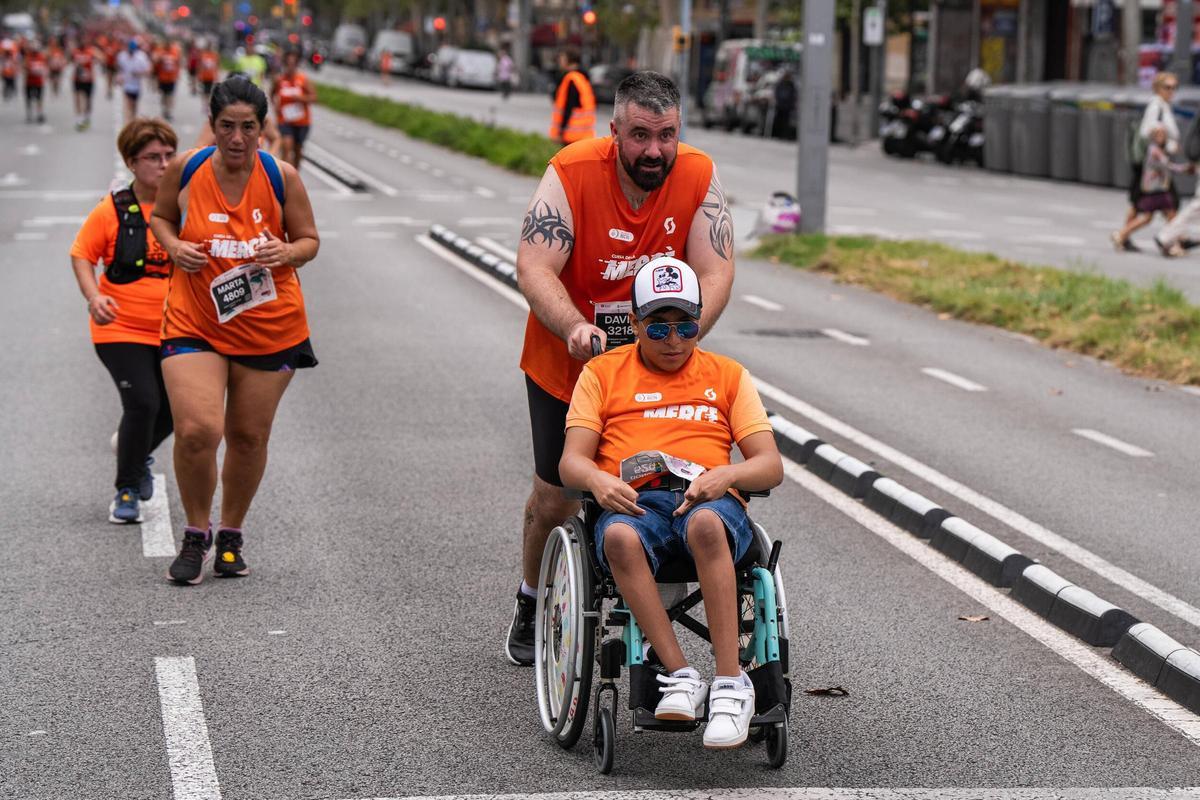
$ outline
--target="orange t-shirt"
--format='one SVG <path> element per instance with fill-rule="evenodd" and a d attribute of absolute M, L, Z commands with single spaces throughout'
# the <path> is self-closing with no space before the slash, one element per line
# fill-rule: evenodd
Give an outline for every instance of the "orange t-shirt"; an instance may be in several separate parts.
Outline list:
<path fill-rule="evenodd" d="M 682 143 L 678 146 L 677 159 L 664 185 L 651 193 L 639 210 L 632 210 L 619 185 L 617 151 L 611 137 L 587 139 L 563 148 L 550 162 L 562 180 L 574 221 L 574 248 L 560 276 L 570 298 L 584 318 L 610 331 L 610 341 L 621 341 L 613 333 L 625 331 L 625 341 L 632 341 L 624 309 L 606 314 L 611 307 L 594 304 L 624 303 L 627 311 L 634 273 L 656 256 L 667 255 L 686 259 L 686 244 L 692 220 L 708 190 L 714 167 L 706 153 Z M 566 343 L 542 324 L 531 312 L 528 318 L 520 367 L 544 391 L 568 403 L 583 364 L 569 356 Z"/>
<path fill-rule="evenodd" d="M 84 84 L 91 84 L 94 80 L 94 66 L 95 58 L 93 50 L 89 47 L 81 47 L 73 51 L 72 58 L 74 65 L 74 82 Z"/>
<path fill-rule="evenodd" d="M 219 53 L 211 50 L 205 50 L 200 53 L 198 61 L 198 77 L 201 82 L 214 82 L 217 80 L 220 61 Z"/>
<path fill-rule="evenodd" d="M 276 292 L 275 299 L 245 310 L 223 323 L 219 321 L 214 291 L 220 276 L 241 265 L 253 263 L 255 246 L 266 241 L 266 231 L 283 240 L 282 211 L 261 161 L 258 157 L 239 203 L 230 205 L 224 196 L 213 172 L 213 161 L 221 156 L 217 152 L 196 170 L 180 198 L 184 218 L 180 239 L 202 245 L 209 255 L 207 266 L 195 273 L 175 269 L 171 278 L 163 321 L 162 339 L 185 337 L 202 339 L 223 355 L 268 355 L 293 347 L 309 337 L 304 301 L 298 276 L 294 267 L 279 267 L 269 270 Z"/>
<path fill-rule="evenodd" d="M 641 451 L 656 450 L 711 468 L 729 464 L 732 445 L 754 433 L 773 430 L 749 372 L 733 359 L 698 349 L 678 371 L 668 374 L 653 372 L 642 363 L 636 344 L 623 346 L 592 359 L 583 369 L 572 395 L 565 428 L 584 427 L 601 435 L 594 461 L 601 470 L 619 476 L 621 461 Z"/>
<path fill-rule="evenodd" d="M 177 82 L 180 70 L 180 53 L 176 48 L 170 47 L 159 51 L 156 55 L 154 62 L 156 78 L 159 83 L 168 84 Z"/>
<path fill-rule="evenodd" d="M 24 68 L 26 86 L 33 87 L 44 87 L 45 79 L 49 72 L 49 68 L 45 56 L 40 53 L 33 53 L 26 56 Z"/>
<path fill-rule="evenodd" d="M 280 75 L 275 84 L 277 119 L 281 125 L 302 126 L 311 126 L 310 104 L 302 99 L 308 88 L 308 78 L 302 73 L 298 72 L 290 79 L 286 74 Z"/>
<path fill-rule="evenodd" d="M 114 284 L 102 273 L 99 279 L 99 292 L 115 299 L 119 306 L 114 322 L 101 326 L 92 319 L 90 324 L 92 340 L 95 344 L 125 342 L 158 346 L 171 264 L 167 254 L 147 226 L 146 277 L 127 284 Z M 102 262 L 109 265 L 114 257 L 118 228 L 118 214 L 110 193 L 92 210 L 78 233 L 70 251 L 70 256 L 81 258 L 93 265 Z M 148 223 L 154 205 L 139 202 L 144 216 Z"/>

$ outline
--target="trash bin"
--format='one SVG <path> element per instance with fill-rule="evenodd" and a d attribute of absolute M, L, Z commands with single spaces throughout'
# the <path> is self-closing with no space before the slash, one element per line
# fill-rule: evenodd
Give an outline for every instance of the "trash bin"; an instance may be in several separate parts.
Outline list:
<path fill-rule="evenodd" d="M 1058 180 L 1076 181 L 1079 179 L 1079 97 L 1082 89 L 1077 85 L 1060 85 L 1050 92 L 1049 150 L 1050 154 L 1049 175 Z"/>
<path fill-rule="evenodd" d="M 990 170 L 1006 172 L 1014 169 L 1010 159 L 1010 144 L 1012 121 L 1012 96 L 1019 87 L 1012 85 L 1004 85 L 985 88 L 983 94 L 984 167 Z"/>
<path fill-rule="evenodd" d="M 1132 136 L 1140 124 L 1145 108 L 1153 94 L 1149 89 L 1138 89 L 1120 90 L 1113 95 L 1114 108 L 1112 122 L 1112 153 L 1111 182 L 1113 186 L 1125 189 L 1129 187 L 1131 168 L 1129 157 Z"/>
<path fill-rule="evenodd" d="M 1079 96 L 1078 146 L 1079 180 L 1084 183 L 1107 186 L 1112 182 L 1113 119 L 1114 109 L 1113 95 L 1117 87 L 1101 84 L 1082 91 Z"/>
<path fill-rule="evenodd" d="M 1200 87 L 1192 86 L 1181 86 L 1175 96 L 1172 108 L 1181 138 L 1180 147 L 1175 160 L 1186 160 L 1185 143 L 1194 126 L 1200 123 Z M 1196 192 L 1197 184 L 1196 176 L 1184 174 L 1175 174 L 1172 180 L 1181 198 L 1190 196 Z"/>
<path fill-rule="evenodd" d="M 1013 108 L 1010 141 L 1010 157 L 1013 172 L 1024 176 L 1043 177 L 1049 175 L 1050 155 L 1049 144 L 1050 106 L 1049 95 L 1054 86 L 1050 84 L 1031 84 L 1020 87 L 1011 101 Z"/>

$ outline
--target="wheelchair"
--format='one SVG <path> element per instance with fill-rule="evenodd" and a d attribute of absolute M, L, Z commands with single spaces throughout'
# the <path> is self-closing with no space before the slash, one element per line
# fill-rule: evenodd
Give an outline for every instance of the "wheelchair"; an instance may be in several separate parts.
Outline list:
<path fill-rule="evenodd" d="M 659 697 L 656 669 L 645 662 L 642 630 L 619 594 L 614 580 L 601 569 L 595 557 L 594 528 L 602 509 L 589 494 L 568 491 L 568 495 L 582 501 L 581 512 L 553 530 L 544 549 L 539 576 L 535 626 L 535 666 L 539 711 L 545 731 L 564 749 L 573 748 L 582 735 L 592 706 L 593 761 L 601 774 L 611 773 L 614 762 L 619 679 L 624 668 L 629 674 L 627 706 L 634 732 L 650 731 L 693 732 L 707 719 L 707 707 L 697 721 L 662 721 L 653 716 Z M 751 521 L 754 538 L 744 557 L 734 566 L 738 583 L 740 661 L 755 687 L 755 714 L 750 723 L 750 742 L 765 742 L 767 764 L 774 769 L 787 761 L 791 686 L 788 667 L 788 620 L 784 588 L 778 560 L 782 542 L 772 543 L 761 526 Z M 699 589 L 686 593 L 686 584 L 698 582 L 691 559 L 678 559 L 661 565 L 656 580 L 659 584 L 683 584 L 685 597 L 667 608 L 669 619 L 711 643 L 708 628 L 689 613 L 703 599 Z"/>

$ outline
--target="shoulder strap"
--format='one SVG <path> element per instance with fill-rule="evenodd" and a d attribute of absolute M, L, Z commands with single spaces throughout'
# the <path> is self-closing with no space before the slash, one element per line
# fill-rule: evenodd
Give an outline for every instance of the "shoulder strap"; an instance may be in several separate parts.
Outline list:
<path fill-rule="evenodd" d="M 270 181 L 276 198 L 280 205 L 283 206 L 285 201 L 284 181 L 281 171 L 276 161 L 272 155 L 264 151 L 260 150 L 258 152 L 259 158 Z"/>
<path fill-rule="evenodd" d="M 180 190 L 186 187 L 188 183 L 200 166 L 210 158 L 216 150 L 215 146 L 210 145 L 197 151 L 187 162 L 184 167 L 181 175 L 180 184 Z"/>

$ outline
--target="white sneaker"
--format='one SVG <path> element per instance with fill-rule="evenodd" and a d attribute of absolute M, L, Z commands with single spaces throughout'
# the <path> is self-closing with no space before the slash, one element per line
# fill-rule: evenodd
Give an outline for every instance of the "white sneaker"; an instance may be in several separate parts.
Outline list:
<path fill-rule="evenodd" d="M 669 675 L 657 675 L 656 680 L 663 685 L 659 690 L 663 695 L 655 710 L 655 718 L 659 720 L 694 721 L 704 704 L 707 693 L 707 686 L 694 669 L 685 668 Z"/>
<path fill-rule="evenodd" d="M 719 677 L 714 680 L 709 699 L 709 718 L 703 737 L 704 747 L 712 749 L 728 749 L 740 747 L 747 740 L 749 724 L 755 709 L 755 695 L 753 685 L 744 678 Z"/>

